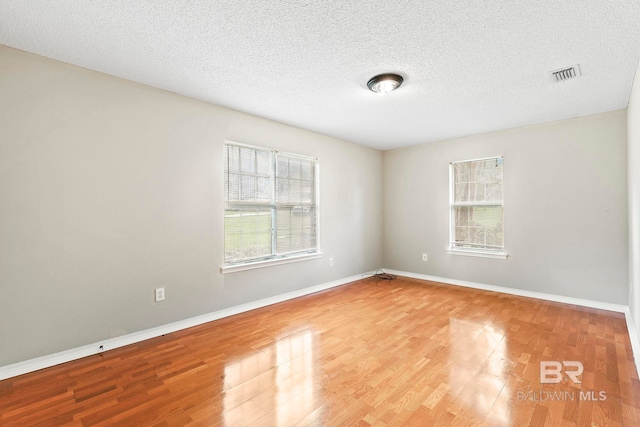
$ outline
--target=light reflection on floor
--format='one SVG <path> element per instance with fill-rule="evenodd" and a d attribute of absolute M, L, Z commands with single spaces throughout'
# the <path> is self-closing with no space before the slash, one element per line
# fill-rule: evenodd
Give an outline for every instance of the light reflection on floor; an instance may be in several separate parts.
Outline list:
<path fill-rule="evenodd" d="M 503 425 L 509 425 L 510 417 L 510 411 L 507 399 L 496 399 L 500 393 L 509 393 L 507 380 L 510 373 L 506 371 L 507 345 L 504 331 L 491 324 L 487 324 L 452 318 L 449 323 L 451 344 L 450 349 L 451 361 L 448 378 L 451 396 L 455 396 L 456 401 L 470 411 L 475 411 L 482 420 L 490 411 L 493 420 Z"/>
<path fill-rule="evenodd" d="M 224 421 L 226 426 L 234 426 L 245 425 L 258 419 L 261 425 L 290 425 L 310 414 L 315 409 L 313 356 L 314 336 L 311 330 L 304 330 L 278 339 L 273 345 L 250 355 L 226 367 L 224 371 Z"/>

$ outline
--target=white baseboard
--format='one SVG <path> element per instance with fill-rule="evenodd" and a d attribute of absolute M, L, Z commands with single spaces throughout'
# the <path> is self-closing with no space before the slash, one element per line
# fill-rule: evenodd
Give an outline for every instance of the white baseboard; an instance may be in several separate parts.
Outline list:
<path fill-rule="evenodd" d="M 46 368 L 103 352 L 167 334 L 223 318 L 314 293 L 343 285 L 361 279 L 364 275 L 356 275 L 295 291 L 236 306 L 172 323 L 137 332 L 52 354 L 0 367 L 0 380 L 9 378 Z"/>
<path fill-rule="evenodd" d="M 640 378 L 640 331 L 637 330 L 631 314 L 630 308 L 626 306 L 625 315 L 626 321 L 630 339 L 636 367 L 638 378 Z"/>
<path fill-rule="evenodd" d="M 628 306 L 564 296 L 504 287 L 454 279 L 395 270 L 385 268 L 384 271 L 391 274 L 412 278 L 430 281 L 495 292 L 539 299 L 556 302 L 623 313 L 624 313 L 638 377 L 640 378 L 640 340 L 631 315 L 630 309 Z"/>
<path fill-rule="evenodd" d="M 234 315 L 343 285 L 360 279 L 369 274 L 356 275 L 295 291 L 225 309 L 176 322 L 106 340 L 45 356 L 13 364 L 0 367 L 0 380 L 6 379 L 71 361 L 167 334 Z M 384 269 L 385 272 L 401 276 L 478 289 L 563 303 L 624 313 L 626 320 L 636 367 L 640 378 L 640 368 L 637 361 L 640 361 L 640 341 L 628 306 L 600 302 L 576 298 L 503 287 L 402 271 Z"/>
<path fill-rule="evenodd" d="M 431 281 L 484 290 L 539 299 L 600 309 L 623 313 L 628 310 L 628 306 L 616 304 L 595 301 L 577 298 L 524 290 L 461 280 L 441 277 L 388 269 L 384 268 L 383 271 L 396 275 L 424 280 Z"/>

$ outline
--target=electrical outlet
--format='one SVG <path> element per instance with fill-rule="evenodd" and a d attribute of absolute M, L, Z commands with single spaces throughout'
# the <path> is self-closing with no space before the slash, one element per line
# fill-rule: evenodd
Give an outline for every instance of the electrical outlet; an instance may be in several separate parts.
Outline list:
<path fill-rule="evenodd" d="M 428 255 L 427 253 L 423 253 L 422 256 L 422 261 L 426 261 L 424 262 L 428 261 Z"/>
<path fill-rule="evenodd" d="M 334 262 L 333 258 L 329 258 L 329 267 L 333 267 L 334 263 Z"/>
<path fill-rule="evenodd" d="M 155 302 L 165 301 L 165 288 L 163 287 L 161 288 L 156 288 L 155 291 Z"/>

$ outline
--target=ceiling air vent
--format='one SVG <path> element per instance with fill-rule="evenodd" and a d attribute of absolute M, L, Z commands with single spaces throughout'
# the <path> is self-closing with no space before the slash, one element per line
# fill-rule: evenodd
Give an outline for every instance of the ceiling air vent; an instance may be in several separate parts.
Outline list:
<path fill-rule="evenodd" d="M 581 76 L 579 65 L 576 65 L 569 67 L 553 71 L 550 72 L 555 82 L 560 82 L 575 78 Z"/>

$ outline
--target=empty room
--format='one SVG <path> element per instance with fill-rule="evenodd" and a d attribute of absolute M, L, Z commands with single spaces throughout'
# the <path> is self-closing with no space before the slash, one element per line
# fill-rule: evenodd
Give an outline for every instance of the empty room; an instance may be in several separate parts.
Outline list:
<path fill-rule="evenodd" d="M 80 1 L 8 0 L 0 2 L 0 426 L 640 426 L 640 76 L 640 2 L 626 0 L 539 2 L 355 1 Z"/>

